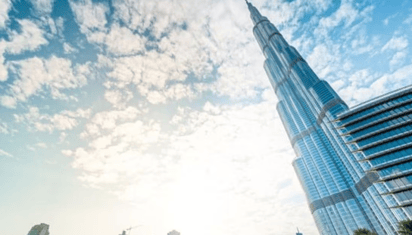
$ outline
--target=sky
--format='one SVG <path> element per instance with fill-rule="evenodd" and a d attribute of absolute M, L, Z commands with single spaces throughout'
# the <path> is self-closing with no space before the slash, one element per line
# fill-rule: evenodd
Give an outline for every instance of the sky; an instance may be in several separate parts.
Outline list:
<path fill-rule="evenodd" d="M 42 0 L 0 0 L 0 212 L 0 234 L 9 235 L 26 234 L 34 224 L 49 223 L 51 235 L 116 235 L 132 225 L 131 235 L 164 235 L 175 229 L 183 235 L 275 235 L 294 234 L 297 228 L 306 235 L 318 234 L 304 195 L 291 164 L 294 154 L 276 110 L 277 99 L 263 69 L 264 58 L 252 33 L 253 26 L 245 2 L 241 0 L 112 0 L 108 1 Z M 412 38 L 412 2 L 406 0 L 384 1 L 360 0 L 250 0 L 256 7 L 275 24 L 287 41 L 299 51 L 320 78 L 328 81 L 348 105 L 352 106 L 390 91 L 412 84 L 412 60 L 409 43 Z"/>

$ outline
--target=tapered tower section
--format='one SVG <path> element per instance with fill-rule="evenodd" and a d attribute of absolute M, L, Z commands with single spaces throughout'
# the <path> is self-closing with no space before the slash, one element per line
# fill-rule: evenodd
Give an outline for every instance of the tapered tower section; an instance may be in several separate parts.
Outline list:
<path fill-rule="evenodd" d="M 275 26 L 250 3 L 246 1 L 254 24 L 253 33 L 266 59 L 264 65 L 265 70 L 278 98 L 277 110 L 289 137 L 292 146 L 296 154 L 293 164 L 297 175 L 305 192 L 310 209 L 320 233 L 324 235 L 352 235 L 357 228 L 367 228 L 374 231 L 378 234 L 396 234 L 396 226 L 398 221 L 406 218 L 402 211 L 395 213 L 388 209 L 391 198 L 384 200 L 379 194 L 374 184 L 380 176 L 373 172 L 366 173 L 343 140 L 336 128 L 334 121 L 340 113 L 348 111 L 348 107 L 326 81 L 320 80 L 297 51 L 287 43 Z"/>

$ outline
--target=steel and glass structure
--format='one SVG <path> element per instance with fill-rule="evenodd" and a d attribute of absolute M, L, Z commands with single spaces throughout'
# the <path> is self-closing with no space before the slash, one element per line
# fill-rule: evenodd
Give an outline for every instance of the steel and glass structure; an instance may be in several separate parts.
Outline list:
<path fill-rule="evenodd" d="M 409 86 L 361 104 L 338 116 L 337 120 L 339 131 L 346 141 L 358 160 L 366 171 L 376 174 L 378 179 L 376 184 L 380 194 L 389 201 L 391 202 L 390 207 L 394 209 L 403 208 L 410 219 L 412 216 L 412 87 Z M 392 200 L 394 196 L 396 200 Z"/>
<path fill-rule="evenodd" d="M 347 144 L 351 132 L 345 131 L 349 124 L 345 122 L 346 118 L 351 119 L 356 113 L 347 106 L 327 82 L 319 79 L 295 48 L 288 44 L 274 25 L 251 4 L 247 2 L 254 26 L 253 32 L 263 53 L 266 58 L 264 67 L 278 99 L 277 110 L 287 132 L 296 155 L 293 165 L 306 195 L 310 209 L 320 233 L 324 235 L 350 235 L 358 228 L 367 228 L 379 234 L 396 234 L 398 221 L 407 219 L 408 215 L 403 208 L 398 208 L 400 202 L 387 190 L 383 190 L 384 184 L 379 184 L 381 173 L 377 172 L 368 161 L 368 157 L 362 158 L 363 162 L 354 154 L 361 154 L 362 149 L 352 147 L 358 143 Z"/>

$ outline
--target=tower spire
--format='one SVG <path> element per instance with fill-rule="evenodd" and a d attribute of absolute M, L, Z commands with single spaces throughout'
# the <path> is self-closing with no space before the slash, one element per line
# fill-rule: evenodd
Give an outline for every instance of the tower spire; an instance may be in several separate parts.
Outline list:
<path fill-rule="evenodd" d="M 259 11 L 258 11 L 256 7 L 254 7 L 251 3 L 246 0 L 245 0 L 248 6 L 249 12 L 250 10 L 251 17 L 255 25 L 259 22 L 263 20 L 267 20 L 267 18 L 261 15 Z"/>

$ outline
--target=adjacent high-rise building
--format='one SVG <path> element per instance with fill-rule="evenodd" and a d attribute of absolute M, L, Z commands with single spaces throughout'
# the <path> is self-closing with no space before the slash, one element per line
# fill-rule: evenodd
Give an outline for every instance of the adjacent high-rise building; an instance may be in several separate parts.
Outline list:
<path fill-rule="evenodd" d="M 33 226 L 29 232 L 28 235 L 49 235 L 49 225 L 42 223 L 41 224 Z"/>
<path fill-rule="evenodd" d="M 411 160 L 412 146 L 409 140 L 412 128 L 409 113 L 412 113 L 412 97 L 407 95 L 412 89 L 403 90 L 350 109 L 327 82 L 319 79 L 295 48 L 288 44 L 273 24 L 250 3 L 246 1 L 254 24 L 253 32 L 266 59 L 264 67 L 278 99 L 277 109 L 296 155 L 293 165 L 306 195 L 309 206 L 319 231 L 323 235 L 351 235 L 357 228 L 367 228 L 379 234 L 396 234 L 398 221 L 412 217 L 408 206 L 412 205 L 412 196 L 411 189 L 412 171 L 408 162 Z"/>
<path fill-rule="evenodd" d="M 385 199 L 391 209 L 397 213 L 401 213 L 401 207 L 410 219 L 412 216 L 412 87 L 409 86 L 390 93 L 361 104 L 339 115 L 336 121 L 339 132 L 343 137 L 347 143 L 357 159 L 372 178 L 379 192 Z"/>

